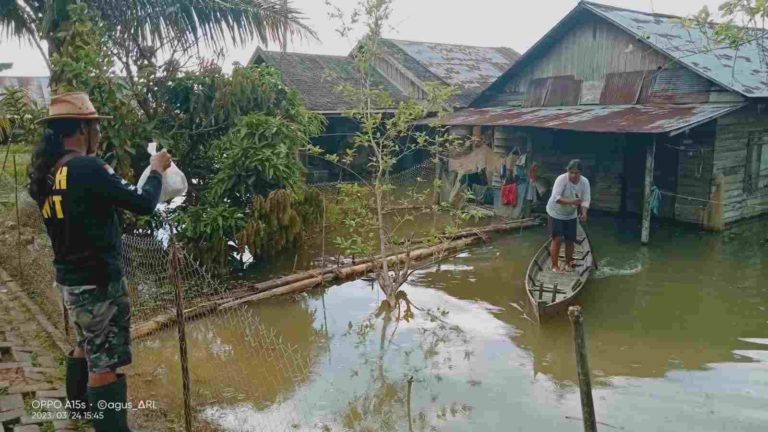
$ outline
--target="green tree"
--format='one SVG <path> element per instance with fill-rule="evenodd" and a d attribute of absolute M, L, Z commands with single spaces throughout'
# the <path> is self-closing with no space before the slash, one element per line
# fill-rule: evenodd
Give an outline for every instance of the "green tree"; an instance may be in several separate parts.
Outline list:
<path fill-rule="evenodd" d="M 0 144 L 19 144 L 29 146 L 35 145 L 39 134 L 39 126 L 34 122 L 43 116 L 45 110 L 35 102 L 25 89 L 17 87 L 8 87 L 3 90 L 4 94 L 0 95 Z"/>
<path fill-rule="evenodd" d="M 300 241 L 302 229 L 319 221 L 321 204 L 318 192 L 303 188 L 303 167 L 296 156 L 299 150 L 309 145 L 309 136 L 320 132 L 322 123 L 319 116 L 306 115 L 302 123 L 295 123 L 285 118 L 257 113 L 239 117 L 235 127 L 216 141 L 209 152 L 210 168 L 213 172 L 199 204 L 179 212 L 181 238 L 199 259 L 213 271 L 226 272 L 234 263 L 232 259 L 239 255 L 241 260 L 247 250 L 255 259 L 268 256 Z"/>
<path fill-rule="evenodd" d="M 706 5 L 696 14 L 684 20 L 685 24 L 699 29 L 709 39 L 709 46 L 702 47 L 703 50 L 714 50 L 723 47 L 728 47 L 738 51 L 740 47 L 749 44 L 754 44 L 761 48 L 758 51 L 761 63 L 768 61 L 768 55 L 765 44 L 768 33 L 766 26 L 768 18 L 768 0 L 729 0 L 722 3 L 718 8 L 721 22 L 713 22 L 711 12 Z"/>
<path fill-rule="evenodd" d="M 226 146 L 235 146 L 236 140 L 254 138 L 255 130 L 246 126 L 257 126 L 256 122 L 260 120 L 252 118 L 248 125 L 242 124 L 237 135 L 231 135 L 223 142 L 219 140 L 232 131 L 243 116 L 253 113 L 260 113 L 267 117 L 273 117 L 293 126 L 284 130 L 299 133 L 302 137 L 296 140 L 297 144 L 306 142 L 306 137 L 320 132 L 322 123 L 321 117 L 304 109 L 297 93 L 284 85 L 278 71 L 272 67 L 264 66 L 236 67 L 231 74 L 224 74 L 217 65 L 205 65 L 198 70 L 184 72 L 175 77 L 147 79 L 141 86 L 153 87 L 152 108 L 148 115 L 156 125 L 156 138 L 163 145 L 171 149 L 178 164 L 192 181 L 186 204 L 198 205 L 221 163 L 225 163 L 221 149 Z M 260 126 L 276 126 L 262 118 Z M 211 153 L 218 142 L 219 153 Z M 212 156 L 217 156 L 217 162 L 212 162 Z"/>
<path fill-rule="evenodd" d="M 344 233 L 334 242 L 349 254 L 372 252 L 382 263 L 375 276 L 391 308 L 399 306 L 397 295 L 400 288 L 416 270 L 408 252 L 404 263 L 396 262 L 390 264 L 385 257 L 402 243 L 409 251 L 413 233 L 407 234 L 404 239 L 398 233 L 398 228 L 420 214 L 438 211 L 437 203 L 427 210 L 404 211 L 398 214 L 388 214 L 388 207 L 399 202 L 405 208 L 413 204 L 430 202 L 430 194 L 417 187 L 404 190 L 391 183 L 389 174 L 399 161 L 416 152 L 424 151 L 430 154 L 436 162 L 447 149 L 459 143 L 435 123 L 431 128 L 417 127 L 416 122 L 430 115 L 442 115 L 450 110 L 446 102 L 456 89 L 435 85 L 428 86 L 426 100 L 408 100 L 396 104 L 387 92 L 377 87 L 372 78 L 376 60 L 384 55 L 382 51 L 382 32 L 390 16 L 392 0 L 360 0 L 346 23 L 344 13 L 337 7 L 332 16 L 342 21 L 340 33 L 345 36 L 357 25 L 361 25 L 366 35 L 358 44 L 355 53 L 355 65 L 360 77 L 360 84 L 340 88 L 356 106 L 346 114 L 359 123 L 359 130 L 353 137 L 354 149 L 341 156 L 328 154 L 327 159 L 350 170 L 349 163 L 355 156 L 355 151 L 365 151 L 369 156 L 368 173 L 354 173 L 362 182 L 361 186 L 343 187 L 338 213 L 338 223 L 344 227 Z M 398 106 L 393 114 L 381 109 Z M 439 188 L 439 181 L 435 178 L 432 187 Z M 312 148 L 313 153 L 321 153 L 320 149 Z"/>
<path fill-rule="evenodd" d="M 62 44 L 51 59 L 52 67 L 52 78 L 60 91 L 84 91 L 89 94 L 94 104 L 102 113 L 113 116 L 112 120 L 102 122 L 101 156 L 115 167 L 116 171 L 128 179 L 134 179 L 132 160 L 140 145 L 152 138 L 153 124 L 135 107 L 132 89 L 114 73 L 115 63 L 109 52 L 108 40 L 105 35 L 107 30 L 93 13 L 85 4 L 74 4 L 69 7 L 68 16 L 72 19 L 60 28 L 59 37 Z"/>
<path fill-rule="evenodd" d="M 279 41 L 298 35 L 313 35 L 312 31 L 301 21 L 301 14 L 295 9 L 275 0 L 221 0 L 217 1 L 195 0 L 92 0 L 83 2 L 78 0 L 0 0 L 0 30 L 5 30 L 6 36 L 31 41 L 37 46 L 44 58 L 51 59 L 61 48 L 60 30 L 71 20 L 70 6 L 74 4 L 86 4 L 103 23 L 109 34 L 147 46 L 162 47 L 173 41 L 184 40 L 190 47 L 202 43 L 217 48 L 228 42 L 243 44 L 255 39 L 265 43 L 271 39 Z M 47 42 L 47 50 L 43 49 L 41 41 Z"/>

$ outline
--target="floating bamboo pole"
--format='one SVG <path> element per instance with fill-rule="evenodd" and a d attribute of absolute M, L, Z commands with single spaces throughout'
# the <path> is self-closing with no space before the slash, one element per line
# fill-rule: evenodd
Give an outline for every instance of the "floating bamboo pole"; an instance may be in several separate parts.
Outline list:
<path fill-rule="evenodd" d="M 321 269 L 306 271 L 260 283 L 244 285 L 237 289 L 226 293 L 226 297 L 204 303 L 184 311 L 185 320 L 190 320 L 219 311 L 224 310 L 246 303 L 283 295 L 304 292 L 325 283 L 354 279 L 377 270 L 382 264 L 381 260 L 370 258 L 352 265 L 341 267 L 328 267 Z M 389 264 L 402 263 L 407 260 L 422 261 L 431 258 L 441 259 L 447 254 L 458 251 L 484 238 L 484 234 L 536 226 L 541 223 L 536 219 L 526 219 L 510 223 L 463 231 L 455 235 L 458 239 L 437 245 L 391 255 L 387 259 Z M 175 313 L 165 313 L 131 328 L 131 338 L 135 340 L 145 337 L 177 322 Z"/>
<path fill-rule="evenodd" d="M 252 284 L 237 284 L 238 288 L 230 293 L 236 295 L 245 291 L 254 292 L 260 292 L 267 291 L 288 284 L 294 283 L 308 279 L 344 271 L 344 269 L 355 267 L 373 262 L 376 258 L 366 258 L 344 267 L 333 266 L 301 272 L 287 276 L 277 278 L 269 281 Z M 478 239 L 484 235 L 495 232 L 501 232 L 534 226 L 540 223 L 538 219 L 532 218 L 503 224 L 499 224 L 478 228 L 467 229 L 451 235 L 438 236 L 438 238 L 444 241 L 456 240 L 471 237 L 475 237 Z M 421 239 L 412 243 L 413 245 L 425 244 L 431 239 Z"/>

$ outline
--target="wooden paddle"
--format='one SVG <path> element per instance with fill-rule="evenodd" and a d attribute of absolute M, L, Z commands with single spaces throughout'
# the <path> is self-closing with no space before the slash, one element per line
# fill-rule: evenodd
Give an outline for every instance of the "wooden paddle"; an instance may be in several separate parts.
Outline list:
<path fill-rule="evenodd" d="M 586 223 L 579 220 L 578 222 L 582 228 L 588 241 L 589 241 L 591 253 L 593 257 L 593 265 L 596 271 L 599 268 L 598 261 L 596 254 L 594 252 L 594 245 L 591 239 L 587 229 Z"/>

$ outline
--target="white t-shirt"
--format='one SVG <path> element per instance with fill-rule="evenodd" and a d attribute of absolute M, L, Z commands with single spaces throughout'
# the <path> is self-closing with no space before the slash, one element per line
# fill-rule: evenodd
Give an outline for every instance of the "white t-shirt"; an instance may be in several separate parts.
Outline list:
<path fill-rule="evenodd" d="M 548 214 L 555 219 L 568 220 L 578 217 L 578 207 L 571 205 L 565 205 L 557 203 L 560 198 L 575 199 L 581 199 L 583 207 L 589 208 L 591 199 L 591 191 L 589 181 L 582 175 L 578 184 L 574 184 L 568 180 L 568 172 L 559 176 L 554 183 L 551 196 L 547 204 L 546 209 Z"/>

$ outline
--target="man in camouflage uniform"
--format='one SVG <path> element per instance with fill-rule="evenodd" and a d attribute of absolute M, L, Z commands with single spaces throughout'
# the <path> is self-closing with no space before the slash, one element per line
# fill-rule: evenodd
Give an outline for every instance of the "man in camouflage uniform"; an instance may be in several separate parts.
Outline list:
<path fill-rule="evenodd" d="M 126 404 L 127 388 L 125 377 L 116 370 L 131 363 L 130 338 L 130 320 L 131 310 L 121 266 L 121 234 L 116 212 L 118 208 L 145 215 L 151 214 L 157 205 L 162 187 L 162 174 L 170 165 L 171 158 L 165 150 L 151 157 L 152 172 L 142 189 L 138 189 L 116 175 L 110 166 L 93 155 L 97 153 L 100 139 L 99 121 L 109 117 L 99 116 L 85 93 L 66 93 L 52 98 L 45 124 L 44 138 L 34 153 L 30 167 L 30 194 L 38 203 L 53 245 L 56 281 L 77 333 L 77 346 L 67 358 L 66 386 L 71 415 L 77 418 L 92 419 L 96 432 L 128 432 Z"/>

